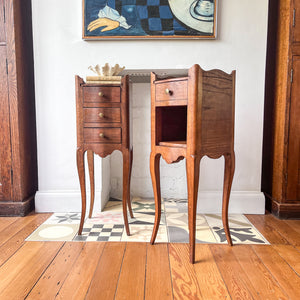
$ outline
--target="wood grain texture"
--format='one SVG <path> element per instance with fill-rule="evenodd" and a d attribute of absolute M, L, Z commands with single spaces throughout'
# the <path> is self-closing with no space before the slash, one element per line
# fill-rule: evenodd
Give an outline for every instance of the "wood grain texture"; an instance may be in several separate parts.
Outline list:
<path fill-rule="evenodd" d="M 48 266 L 59 251 L 63 244 L 63 242 L 54 242 L 50 243 L 44 242 L 28 242 L 8 261 L 0 268 L 0 299 L 24 299 L 28 294 Z"/>
<path fill-rule="evenodd" d="M 300 51 L 299 44 L 299 32 L 300 28 L 299 15 L 299 5 L 298 1 L 290 0 L 280 0 L 278 1 L 270 1 L 269 6 L 269 18 L 268 51 L 266 71 L 266 90 L 264 132 L 264 148 L 262 176 L 262 189 L 265 193 L 267 197 L 267 209 L 271 209 L 272 213 L 280 218 L 300 218 L 300 136 L 299 113 L 300 109 L 298 93 L 300 65 L 299 64 Z"/>
<path fill-rule="evenodd" d="M 34 229 L 48 214 L 36 214 L 33 219 L 30 215 L 23 218 L 12 219 L 0 218 L 0 223 L 5 227 L 0 231 L 6 231 L 15 224 L 10 236 L 0 247 L 0 258 L 5 258 L 0 267 L 0 299 L 23 299 L 27 297 L 37 299 L 43 298 L 45 293 L 51 299 L 114 299 L 118 290 L 118 297 L 128 299 L 238 299 L 299 299 L 300 246 L 289 245 L 289 231 L 286 230 L 286 240 L 277 240 L 276 229 L 270 231 L 269 236 L 272 240 L 276 241 L 276 245 L 237 245 L 233 247 L 217 244 L 196 244 L 196 264 L 189 264 L 189 251 L 188 244 L 158 244 L 153 246 L 143 243 L 105 242 L 66 242 L 30 242 L 24 241 L 25 235 Z M 279 220 L 272 215 L 266 215 L 271 217 L 274 221 L 273 227 L 279 228 L 288 224 L 290 227 L 300 221 L 287 221 Z M 41 290 L 43 294 L 36 296 L 37 290 Z M 252 223 L 257 227 L 257 221 Z"/>
<path fill-rule="evenodd" d="M 258 256 L 264 263 L 266 267 L 272 274 L 275 279 L 279 284 L 285 291 L 289 298 L 294 299 L 300 299 L 300 288 L 299 290 L 300 282 L 300 277 L 292 270 L 284 259 L 271 247 L 265 247 L 257 245 L 253 245 L 252 247 Z"/>
<path fill-rule="evenodd" d="M 110 102 L 120 102 L 120 96 L 121 90 L 120 92 L 120 87 L 115 87 L 95 86 L 88 86 L 88 85 L 83 89 L 83 93 L 84 103 L 93 102 L 93 103 Z"/>
<path fill-rule="evenodd" d="M 187 99 L 188 93 L 188 88 L 187 90 L 188 82 L 186 79 L 181 81 L 170 79 L 171 80 L 164 80 L 156 84 L 156 101 L 166 101 L 183 99 Z"/>
<path fill-rule="evenodd" d="M 160 159 L 161 155 L 154 152 L 151 152 L 150 157 L 150 171 L 153 189 L 155 205 L 155 218 L 154 225 L 150 242 L 153 245 L 155 241 L 157 234 L 160 222 L 161 216 L 161 198 L 160 177 Z"/>
<path fill-rule="evenodd" d="M 274 121 L 275 119 L 274 128 L 273 147 L 274 151 L 273 162 L 272 195 L 272 196 L 279 201 L 283 199 L 285 190 L 283 185 L 284 181 L 284 175 L 286 172 L 286 162 L 285 158 L 286 154 L 286 145 L 284 141 L 286 134 L 287 125 L 286 118 L 286 100 L 288 86 L 289 66 L 287 62 L 289 55 L 289 40 L 290 22 L 291 18 L 290 13 L 291 0 L 281 0 L 279 2 L 278 25 L 277 39 L 276 54 L 275 87 L 275 96 L 274 103 L 275 101 Z"/>
<path fill-rule="evenodd" d="M 9 226 L 5 227 L 4 229 L 0 231 L 0 246 L 7 242 L 10 238 L 19 232 L 22 228 L 23 227 L 27 226 L 36 218 L 35 215 L 30 215 L 25 218 L 19 218 Z"/>
<path fill-rule="evenodd" d="M 5 9 L 6 21 L 7 55 L 8 67 L 9 104 L 10 108 L 10 125 L 13 168 L 13 182 L 14 184 L 11 201 L 21 202 L 31 197 L 31 202 L 33 202 L 33 196 L 37 189 L 37 167 L 36 144 L 35 100 L 32 36 L 31 5 L 30 0 L 7 0 Z"/>
<path fill-rule="evenodd" d="M 108 123 L 120 123 L 121 121 L 121 113 L 120 108 L 84 108 L 84 122 L 89 123 L 98 123 L 98 124 L 110 122 Z"/>
<path fill-rule="evenodd" d="M 0 45 L 5 45 L 6 43 L 5 25 L 4 16 L 4 0 L 0 0 L 0 9 L 1 7 L 0 12 Z"/>
<path fill-rule="evenodd" d="M 126 248 L 119 278 L 119 280 L 115 296 L 115 300 L 124 299 L 130 299 L 134 296 L 134 299 L 144 299 L 145 272 L 146 272 L 145 265 L 146 267 L 146 250 L 147 248 L 146 243 L 137 243 L 131 242 L 126 244 Z"/>
<path fill-rule="evenodd" d="M 9 105 L 8 90 L 6 68 L 6 47 L 2 46 L 0 48 L 0 105 L 0 130 L 1 134 L 0 137 L 0 141 L 1 145 L 6 145 L 0 147 L 0 162 L 1 160 L 0 169 L 0 182 L 1 186 L 0 197 L 0 201 L 9 200 L 12 198 L 12 183 L 11 172 L 12 162 L 11 151 L 10 128 L 10 122 Z"/>
<path fill-rule="evenodd" d="M 229 247 L 225 245 L 209 245 L 209 247 L 212 252 L 217 265 L 220 272 L 230 294 L 233 299 L 262 299 L 257 295 L 255 287 L 252 284 L 233 253 L 233 247 Z"/>
<path fill-rule="evenodd" d="M 300 206 L 300 102 L 299 98 L 300 88 L 300 56 L 294 56 L 292 68 L 293 68 L 293 81 L 291 89 L 291 100 L 290 107 L 289 126 L 289 130 L 288 137 L 289 141 L 287 157 L 287 192 L 286 197 L 287 201 L 297 201 Z"/>
<path fill-rule="evenodd" d="M 79 234 L 81 234 L 83 226 L 86 207 L 86 193 L 84 167 L 85 169 L 83 156 L 85 152 L 92 152 L 103 158 L 111 154 L 113 151 L 118 150 L 122 152 L 123 156 L 123 212 L 125 225 L 127 234 L 130 235 L 127 214 L 127 206 L 131 216 L 133 216 L 131 207 L 130 196 L 130 183 L 132 163 L 132 140 L 130 136 L 129 81 L 129 76 L 123 76 L 121 82 L 113 85 L 97 84 L 86 84 L 80 76 L 75 76 L 76 104 L 77 145 L 77 167 L 81 190 L 82 210 Z M 94 195 L 92 192 L 91 197 L 91 209 L 89 215 L 91 215 L 93 204 Z M 91 155 L 88 154 L 88 159 L 89 165 L 92 165 L 91 159 Z M 90 178 L 93 178 L 94 169 L 90 169 Z M 92 181 L 91 191 L 94 191 L 94 186 Z"/>
<path fill-rule="evenodd" d="M 84 243 L 82 250 L 77 258 L 68 274 L 68 275 L 64 282 L 60 285 L 61 287 L 55 299 L 84 299 L 88 291 L 91 282 L 94 276 L 95 271 L 98 264 L 99 258 L 101 257 L 102 253 L 105 243 Z"/>
<path fill-rule="evenodd" d="M 93 151 L 89 150 L 88 149 L 87 154 L 88 168 L 89 172 L 90 188 L 90 205 L 89 214 L 89 218 L 92 218 L 94 204 L 95 196 L 95 187 L 94 168 L 94 155 Z"/>
<path fill-rule="evenodd" d="M 30 292 L 26 299 L 54 299 L 63 283 L 69 274 L 77 258 L 84 247 L 84 243 L 82 242 L 75 243 L 71 242 L 66 242 L 60 250 L 59 252 Z"/>
<path fill-rule="evenodd" d="M 201 294 L 194 267 L 189 261 L 189 249 L 187 244 L 169 244 L 169 251 L 171 271 L 173 290 L 174 299 L 204 299 Z"/>
<path fill-rule="evenodd" d="M 193 65 L 188 72 L 188 77 L 161 79 L 155 73 L 151 72 L 151 144 L 150 169 L 156 206 L 160 205 L 158 200 L 160 191 L 159 180 L 159 167 L 155 160 L 161 156 L 168 164 L 178 162 L 186 157 L 186 163 L 188 194 L 188 205 L 190 260 L 194 264 L 195 252 L 195 219 L 197 203 L 199 178 L 199 166 L 201 158 L 206 155 L 211 158 L 216 159 L 223 155 L 225 156 L 225 165 L 223 198 L 222 217 L 228 243 L 232 246 L 228 223 L 228 206 L 234 172 L 234 144 L 235 70 L 230 75 L 220 70 L 203 71 L 199 65 Z M 159 224 L 159 217 L 156 215 L 151 241 L 154 243 Z M 175 105 L 171 101 L 178 101 L 187 100 L 187 104 Z"/>
<path fill-rule="evenodd" d="M 231 249 L 235 256 L 252 284 L 255 288 L 258 296 L 264 299 L 289 299 L 288 297 L 278 284 L 269 271 L 261 262 L 251 247 L 247 245 L 237 245 Z"/>
<path fill-rule="evenodd" d="M 272 245 L 272 248 L 283 258 L 296 273 L 300 276 L 300 254 L 299 249 L 291 245 Z"/>
<path fill-rule="evenodd" d="M 294 25 L 296 25 L 292 27 L 293 42 L 297 43 L 300 42 L 300 3 L 297 1 L 293 1 L 295 11 L 294 20 Z"/>
<path fill-rule="evenodd" d="M 249 220 L 271 244 L 289 244 L 289 243 L 285 237 L 278 232 L 274 226 L 270 225 L 266 219 L 266 215 L 246 215 L 246 216 Z"/>
<path fill-rule="evenodd" d="M 18 220 L 18 217 L 9 217 L 1 218 L 0 216 L 0 232 L 11 224 Z"/>
<path fill-rule="evenodd" d="M 275 229 L 286 239 L 287 239 L 290 244 L 298 246 L 300 245 L 300 237 L 299 233 L 286 223 L 284 222 L 280 223 L 276 222 L 276 219 L 271 215 L 267 215 L 265 219 L 266 223 L 268 224 Z"/>
<path fill-rule="evenodd" d="M 84 128 L 84 142 L 87 144 L 92 144 L 96 143 L 109 144 L 107 143 L 120 144 L 121 142 L 121 128 Z"/>
<path fill-rule="evenodd" d="M 204 299 L 230 299 L 230 295 L 219 271 L 208 245 L 204 245 L 196 244 L 196 264 L 194 264 L 194 268 L 201 294 Z"/>
<path fill-rule="evenodd" d="M 91 282 L 85 299 L 98 299 L 100 294 L 102 299 L 114 299 L 119 280 L 119 275 L 123 260 L 126 244 L 127 243 L 106 243 L 100 260 L 97 266 Z"/>
<path fill-rule="evenodd" d="M 146 273 L 145 296 L 145 300 L 159 299 L 163 299 L 167 300 L 169 299 L 173 299 L 172 284 L 170 269 L 170 265 L 168 251 L 168 244 L 160 244 L 153 246 L 147 244 L 147 250 Z"/>
<path fill-rule="evenodd" d="M 9 234 L 9 238 L 5 243 L 0 246 L 0 266 L 8 260 L 16 251 L 23 246 L 25 242 L 24 240 L 39 226 L 47 219 L 52 215 L 50 214 L 36 214 L 32 220 L 24 226 L 24 225 L 18 223 L 19 231 L 18 231 L 14 234 Z M 4 219 L 0 219 L 0 224 L 1 222 Z M 15 218 L 10 218 L 13 219 Z M 0 227 L 1 229 L 1 224 Z"/>

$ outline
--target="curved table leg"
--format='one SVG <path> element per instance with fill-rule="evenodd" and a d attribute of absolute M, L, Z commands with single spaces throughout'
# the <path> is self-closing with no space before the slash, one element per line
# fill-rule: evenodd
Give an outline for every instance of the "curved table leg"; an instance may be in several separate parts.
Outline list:
<path fill-rule="evenodd" d="M 128 189 L 127 203 L 131 219 L 132 217 L 133 219 L 133 216 L 134 218 L 131 204 L 130 191 L 130 187 L 131 177 L 132 169 L 133 155 L 133 151 L 131 148 L 130 152 L 130 156 L 129 168 Z"/>
<path fill-rule="evenodd" d="M 85 150 L 84 152 L 80 147 L 78 150 L 77 148 L 77 166 L 80 184 L 81 193 L 82 205 L 81 217 L 80 224 L 79 228 L 78 235 L 81 235 L 85 218 L 86 208 L 86 196 L 85 177 L 84 157 Z"/>
<path fill-rule="evenodd" d="M 193 263 L 195 262 L 195 248 L 196 226 L 196 217 L 197 201 L 199 181 L 200 162 L 201 158 L 193 156 L 186 157 L 187 186 L 188 190 L 188 214 L 189 236 L 189 244 L 190 262 Z"/>
<path fill-rule="evenodd" d="M 230 246 L 232 246 L 232 240 L 230 234 L 228 219 L 228 211 L 229 201 L 232 183 L 234 174 L 235 166 L 235 155 L 234 150 L 232 153 L 226 154 L 224 155 L 225 161 L 224 179 L 223 194 L 222 215 L 222 217 L 223 225 L 227 241 Z"/>
<path fill-rule="evenodd" d="M 87 157 L 89 173 L 90 183 L 90 203 L 89 218 L 93 217 L 92 216 L 94 204 L 95 193 L 94 174 L 94 154 L 92 150 L 87 150 Z"/>
<path fill-rule="evenodd" d="M 154 226 L 151 239 L 150 244 L 154 244 L 157 234 L 160 222 L 161 214 L 161 199 L 160 178 L 160 160 L 161 154 L 151 152 L 150 159 L 150 170 L 153 188 L 155 201 L 155 217 Z"/>
<path fill-rule="evenodd" d="M 127 210 L 128 198 L 130 198 L 130 186 L 129 188 L 130 180 L 130 150 L 126 149 L 122 152 L 123 156 L 123 195 L 122 199 L 123 209 L 123 213 L 124 223 L 127 235 L 129 236 L 130 234 L 129 226 L 128 221 Z"/>

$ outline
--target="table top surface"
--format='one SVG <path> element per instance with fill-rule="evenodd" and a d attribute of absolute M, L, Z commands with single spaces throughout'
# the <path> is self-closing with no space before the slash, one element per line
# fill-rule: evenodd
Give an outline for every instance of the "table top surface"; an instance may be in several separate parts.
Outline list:
<path fill-rule="evenodd" d="M 155 72 L 158 76 L 163 77 L 184 77 L 188 75 L 188 69 L 125 69 L 119 74 L 123 76 L 128 75 L 129 75 L 129 78 L 130 82 L 135 83 L 150 83 L 150 76 L 151 72 Z"/>

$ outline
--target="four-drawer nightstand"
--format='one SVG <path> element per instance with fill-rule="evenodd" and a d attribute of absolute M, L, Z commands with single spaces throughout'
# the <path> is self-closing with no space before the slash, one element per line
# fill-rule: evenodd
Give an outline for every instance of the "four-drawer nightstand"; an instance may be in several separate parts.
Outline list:
<path fill-rule="evenodd" d="M 82 233 L 86 209 L 86 189 L 84 159 L 84 153 L 87 152 L 91 189 L 91 199 L 89 217 L 92 216 L 94 201 L 94 153 L 104 158 L 115 150 L 121 151 L 123 155 L 123 212 L 124 222 L 127 234 L 130 235 L 127 213 L 127 205 L 131 216 L 133 218 L 130 199 L 130 182 L 132 163 L 132 145 L 130 137 L 129 99 L 128 90 L 128 76 L 123 77 L 121 83 L 111 84 L 86 84 L 81 77 L 75 76 L 76 90 L 77 135 L 77 165 L 81 190 L 82 204 L 82 209 L 81 220 L 78 235 Z"/>

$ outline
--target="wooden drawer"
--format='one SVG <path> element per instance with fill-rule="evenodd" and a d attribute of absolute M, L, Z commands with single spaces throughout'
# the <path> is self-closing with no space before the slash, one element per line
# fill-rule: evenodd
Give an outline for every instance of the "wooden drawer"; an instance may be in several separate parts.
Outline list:
<path fill-rule="evenodd" d="M 156 83 L 155 88 L 155 93 L 156 101 L 163 101 L 176 100 L 187 99 L 188 95 L 187 80 L 184 80 L 180 81 L 173 81 L 161 83 Z"/>
<path fill-rule="evenodd" d="M 120 102 L 120 87 L 84 87 L 83 90 L 84 103 L 96 103 L 115 102 Z"/>
<path fill-rule="evenodd" d="M 121 109 L 119 108 L 84 108 L 84 122 L 87 123 L 109 123 L 107 122 L 114 123 L 120 123 L 121 121 Z"/>
<path fill-rule="evenodd" d="M 121 128 L 84 128 L 84 142 L 87 143 L 91 143 L 116 144 L 120 144 L 122 139 L 121 138 Z"/>

